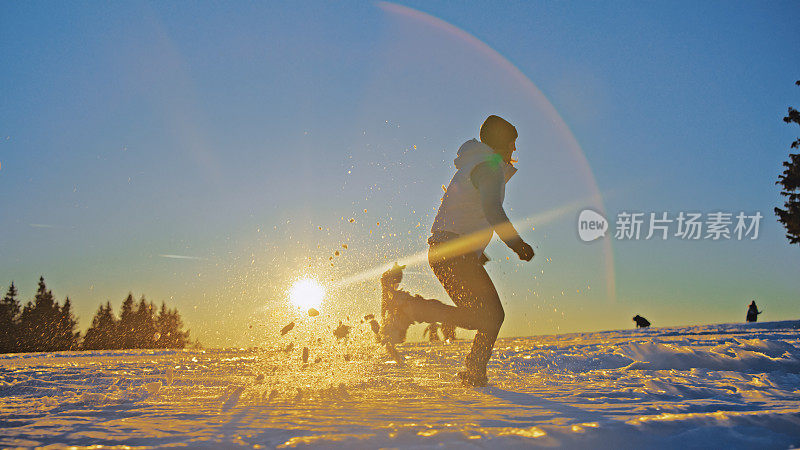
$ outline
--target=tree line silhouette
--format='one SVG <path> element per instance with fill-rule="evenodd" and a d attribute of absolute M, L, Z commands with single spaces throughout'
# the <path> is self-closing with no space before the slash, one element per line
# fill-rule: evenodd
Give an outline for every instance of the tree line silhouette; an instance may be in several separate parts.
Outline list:
<path fill-rule="evenodd" d="M 774 209 L 775 213 L 778 217 L 778 221 L 783 224 L 786 231 L 785 235 L 791 244 L 800 244 L 800 153 L 790 153 L 788 161 L 782 162 L 785 169 L 779 176 L 779 180 L 775 183 L 781 186 L 781 195 L 785 197 L 784 209 L 776 207 Z M 791 124 L 800 125 L 800 112 L 792 107 L 788 107 L 787 115 L 783 119 L 784 123 Z M 790 149 L 800 149 L 800 137 L 791 143 Z M 795 84 L 800 87 L 800 79 Z"/>
<path fill-rule="evenodd" d="M 115 314 L 110 303 L 101 304 L 94 316 L 90 327 L 83 336 L 76 330 L 78 322 L 72 311 L 72 306 L 68 296 L 61 305 L 46 286 L 44 278 L 40 277 L 38 288 L 33 300 L 22 307 L 18 298 L 18 290 L 12 281 L 0 304 L 0 353 L 33 352 L 44 352 L 68 350 L 183 348 L 189 344 L 189 331 L 184 331 L 184 325 L 177 309 L 169 309 L 163 301 L 158 312 L 152 302 L 147 302 L 143 297 L 136 303 L 132 294 L 128 294 L 121 306 L 119 319 Z"/>

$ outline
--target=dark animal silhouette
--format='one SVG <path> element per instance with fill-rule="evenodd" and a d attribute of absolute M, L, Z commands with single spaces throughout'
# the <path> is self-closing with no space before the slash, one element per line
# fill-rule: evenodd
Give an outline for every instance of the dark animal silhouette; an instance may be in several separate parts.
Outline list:
<path fill-rule="evenodd" d="M 757 322 L 758 316 L 758 315 L 762 313 L 764 311 L 758 311 L 758 309 L 754 300 L 753 300 L 749 306 L 747 311 L 746 318 L 746 322 Z"/>
<path fill-rule="evenodd" d="M 643 328 L 648 327 L 651 325 L 649 321 L 643 317 L 639 315 L 635 315 L 632 320 L 636 323 L 637 328 Z"/>

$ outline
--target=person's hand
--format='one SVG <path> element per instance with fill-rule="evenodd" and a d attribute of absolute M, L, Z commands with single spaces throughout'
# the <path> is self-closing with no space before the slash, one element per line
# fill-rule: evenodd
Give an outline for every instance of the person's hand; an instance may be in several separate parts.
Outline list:
<path fill-rule="evenodd" d="M 524 261 L 530 261 L 534 256 L 534 251 L 532 247 L 528 244 L 523 241 L 520 246 L 515 250 L 520 259 Z"/>

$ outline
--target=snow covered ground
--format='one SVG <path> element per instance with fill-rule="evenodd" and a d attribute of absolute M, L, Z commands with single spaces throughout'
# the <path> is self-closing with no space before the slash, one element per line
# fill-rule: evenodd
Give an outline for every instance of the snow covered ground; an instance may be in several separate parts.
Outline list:
<path fill-rule="evenodd" d="M 800 446 L 800 321 L 618 331 L 499 340 L 489 369 L 492 386 L 480 389 L 462 388 L 454 378 L 469 342 L 400 345 L 406 364 L 397 364 L 369 340 L 369 331 L 359 324 L 348 343 L 318 342 L 314 345 L 298 341 L 291 351 L 256 349 L 177 351 L 130 351 L 0 355 L 0 447 L 51 445 L 157 447 L 175 446 L 206 447 L 429 447 L 441 445 L 472 448 L 539 446 L 576 448 L 675 447 L 786 448 Z M 308 365 L 302 363 L 302 347 L 309 345 Z"/>

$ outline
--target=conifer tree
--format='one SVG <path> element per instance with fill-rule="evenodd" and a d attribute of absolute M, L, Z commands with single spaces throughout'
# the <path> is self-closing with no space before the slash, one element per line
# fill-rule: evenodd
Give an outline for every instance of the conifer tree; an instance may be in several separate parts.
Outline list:
<path fill-rule="evenodd" d="M 113 312 L 110 302 L 108 302 L 104 305 L 100 305 L 92 321 L 92 323 L 85 335 L 83 343 L 83 348 L 87 350 L 112 349 L 116 348 L 118 340 L 116 336 L 117 320 Z"/>
<path fill-rule="evenodd" d="M 17 298 L 18 292 L 16 287 L 12 281 L 6 294 L 0 302 L 0 353 L 8 353 L 18 351 L 18 344 L 17 333 L 19 328 L 20 304 Z"/>
<path fill-rule="evenodd" d="M 116 348 L 121 348 L 125 349 L 136 348 L 135 335 L 136 324 L 135 322 L 134 301 L 132 293 L 129 293 L 122 305 L 120 315 L 120 319 L 118 324 L 117 337 L 117 343 Z"/>
<path fill-rule="evenodd" d="M 56 350 L 77 350 L 80 336 L 80 332 L 76 331 L 77 321 L 71 309 L 71 301 L 67 296 L 64 303 L 60 308 L 55 330 L 53 330 Z"/>
<path fill-rule="evenodd" d="M 61 311 L 53 296 L 52 291 L 48 290 L 43 277 L 40 277 L 37 292 L 33 301 L 26 304 L 21 313 L 19 331 L 21 351 L 57 351 L 56 341 L 54 332 L 57 328 Z"/>
<path fill-rule="evenodd" d="M 160 309 L 156 319 L 157 338 L 155 344 L 155 348 L 167 348 L 167 335 L 168 329 L 167 320 L 167 316 L 169 312 L 164 301 L 163 300 Z"/>
<path fill-rule="evenodd" d="M 137 310 L 134 315 L 134 334 L 135 348 L 154 348 L 156 329 L 154 311 L 154 307 L 152 303 L 147 303 L 143 295 L 138 304 Z"/>
<path fill-rule="evenodd" d="M 157 348 L 185 348 L 189 342 L 189 331 L 184 331 L 181 317 L 176 309 L 171 310 L 167 308 L 163 301 L 156 321 L 159 338 L 156 343 Z"/>
<path fill-rule="evenodd" d="M 110 302 L 99 306 L 81 344 L 80 332 L 76 330 L 78 322 L 72 311 L 71 300 L 67 296 L 62 306 L 55 300 L 51 290 L 47 289 L 44 278 L 40 277 L 38 288 L 33 300 L 28 302 L 20 312 L 17 288 L 12 282 L 5 296 L 0 302 L 0 352 L 20 351 L 27 352 L 45 352 L 83 349 L 88 350 L 109 349 L 156 348 L 185 348 L 189 343 L 189 331 L 183 329 L 183 323 L 177 309 L 169 309 L 163 301 L 160 310 L 157 314 L 154 305 L 142 296 L 137 305 L 130 292 L 122 304 L 118 321 Z"/>
<path fill-rule="evenodd" d="M 773 209 L 778 217 L 778 221 L 782 223 L 786 230 L 786 236 L 791 244 L 800 244 L 800 154 L 796 153 L 789 153 L 789 161 L 782 162 L 785 169 L 776 183 L 782 186 L 781 195 L 787 198 L 784 204 L 784 209 L 777 207 Z M 800 125 L 800 112 L 789 106 L 787 116 L 783 118 L 784 122 Z M 792 150 L 800 148 L 800 139 L 796 139 L 791 145 Z M 795 84 L 800 86 L 800 79 Z"/>

